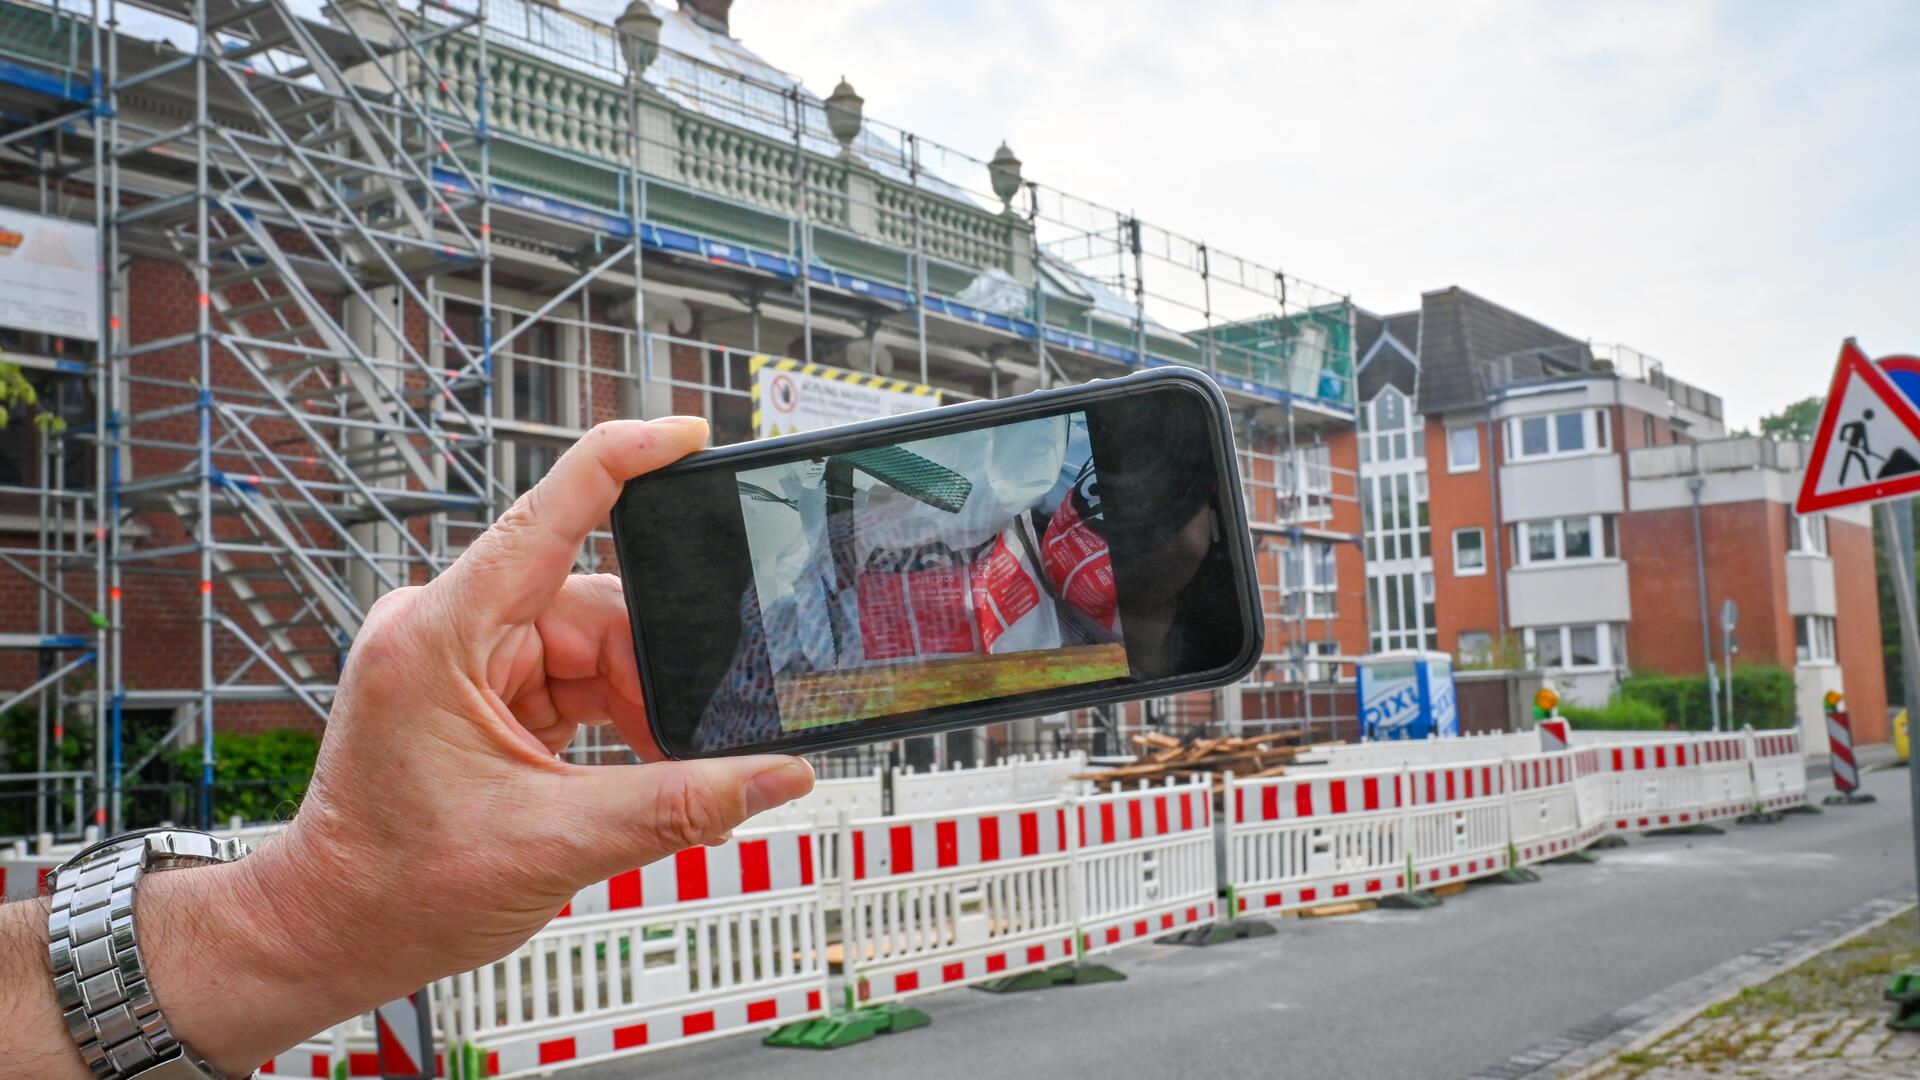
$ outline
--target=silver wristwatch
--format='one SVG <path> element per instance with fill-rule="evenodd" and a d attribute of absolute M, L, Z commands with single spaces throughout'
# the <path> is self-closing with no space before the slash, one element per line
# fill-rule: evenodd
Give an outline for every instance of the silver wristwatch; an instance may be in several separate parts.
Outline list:
<path fill-rule="evenodd" d="M 55 870 L 48 883 L 52 893 L 48 946 L 55 992 L 67 1026 L 93 1075 L 102 1080 L 227 1080 L 174 1038 L 149 986 L 136 935 L 133 897 L 144 873 L 236 861 L 248 853 L 245 843 L 200 832 L 163 828 L 121 835 L 87 848 Z"/>

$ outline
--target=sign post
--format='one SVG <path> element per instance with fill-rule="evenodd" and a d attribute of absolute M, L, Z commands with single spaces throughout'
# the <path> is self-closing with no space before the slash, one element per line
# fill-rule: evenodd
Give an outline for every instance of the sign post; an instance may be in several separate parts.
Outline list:
<path fill-rule="evenodd" d="M 1844 342 L 1815 437 L 1795 509 L 1803 515 L 1847 505 L 1877 503 L 1883 534 L 1894 548 L 1886 559 L 1900 623 L 1904 696 L 1909 718 L 1920 715 L 1920 616 L 1917 612 L 1911 496 L 1920 493 L 1920 412 L 1904 387 L 1916 386 L 1905 374 L 1920 368 L 1920 359 L 1892 356 L 1872 363 L 1853 338 Z M 1920 1028 L 1920 968 L 1896 976 L 1887 996 L 1898 1004 L 1895 1023 Z M 1913 846 L 1916 870 L 1920 873 L 1920 766 L 1909 767 Z"/>
<path fill-rule="evenodd" d="M 1730 731 L 1735 729 L 1733 701 L 1734 656 L 1739 652 L 1735 637 L 1738 621 L 1738 607 L 1735 601 L 1728 597 L 1723 603 L 1721 615 L 1725 676 L 1725 708 L 1723 712 L 1726 730 Z"/>

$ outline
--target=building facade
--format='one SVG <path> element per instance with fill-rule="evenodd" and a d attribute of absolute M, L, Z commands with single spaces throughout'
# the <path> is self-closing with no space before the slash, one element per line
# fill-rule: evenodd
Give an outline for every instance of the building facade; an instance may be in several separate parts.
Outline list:
<path fill-rule="evenodd" d="M 38 712 L 42 734 L 83 726 L 99 735 L 88 806 L 105 814 L 144 764 L 121 754 L 135 736 L 210 744 L 213 730 L 321 723 L 366 608 L 387 588 L 430 579 L 592 423 L 617 416 L 707 415 L 719 444 L 754 437 L 753 374 L 764 358 L 786 358 L 963 400 L 999 397 L 1174 363 L 1209 370 L 1230 398 L 1256 534 L 1269 652 L 1243 687 L 1099 714 L 1036 719 L 1004 737 L 1023 749 L 1094 730 L 1119 750 L 1126 730 L 1284 718 L 1307 706 L 1299 689 L 1365 647 L 1356 462 L 1353 310 L 1342 295 L 1029 178 L 1011 147 L 974 157 L 880 123 L 846 82 L 821 98 L 732 38 L 726 0 L 629 4 L 612 25 L 531 0 L 466 2 L 276 0 L 206 27 L 204 6 L 122 8 L 116 27 L 34 0 L 0 0 L 0 109 L 30 121 L 0 136 L 13 169 L 0 178 L 0 205 L 88 235 L 104 272 L 92 332 L 0 331 L 0 344 L 68 422 L 65 431 L 20 424 L 1 450 L 0 688 Z M 581 570 L 614 568 L 604 533 L 581 551 Z"/>
<path fill-rule="evenodd" d="M 1734 603 L 1736 664 L 1777 665 L 1795 672 L 1798 714 L 1815 748 L 1825 744 L 1819 701 L 1829 689 L 1846 693 L 1863 741 L 1887 736 L 1871 529 L 1863 512 L 1843 511 L 1800 520 L 1790 510 L 1799 485 L 1801 445 L 1727 435 L 1718 398 L 1667 374 L 1661 364 L 1627 348 L 1597 348 L 1464 290 L 1452 288 L 1425 294 L 1419 311 L 1383 317 L 1360 313 L 1361 468 L 1373 647 L 1410 647 L 1414 641 L 1456 654 L 1463 666 L 1536 667 L 1552 671 L 1569 701 L 1602 705 L 1627 672 L 1701 673 L 1704 649 L 1724 662 L 1723 608 Z"/>

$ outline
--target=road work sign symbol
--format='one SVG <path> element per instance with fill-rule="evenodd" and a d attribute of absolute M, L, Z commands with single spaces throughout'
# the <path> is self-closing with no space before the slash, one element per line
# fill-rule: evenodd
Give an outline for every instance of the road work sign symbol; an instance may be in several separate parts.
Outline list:
<path fill-rule="evenodd" d="M 1870 361 L 1851 338 L 1844 344 L 1813 445 L 1795 510 L 1804 515 L 1847 505 L 1881 501 L 1920 493 L 1920 414 L 1883 369 Z"/>

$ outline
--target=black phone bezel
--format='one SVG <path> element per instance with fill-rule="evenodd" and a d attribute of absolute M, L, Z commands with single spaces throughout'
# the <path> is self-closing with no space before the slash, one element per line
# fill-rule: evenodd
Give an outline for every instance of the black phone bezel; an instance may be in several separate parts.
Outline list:
<path fill-rule="evenodd" d="M 1228 405 L 1218 385 L 1202 371 L 1180 367 L 1165 367 L 1007 398 L 972 401 L 813 432 L 745 442 L 698 452 L 664 468 L 627 481 L 611 519 L 650 735 L 659 751 L 671 759 L 687 759 L 759 753 L 801 754 L 939 733 L 1036 715 L 1209 689 L 1239 682 L 1256 665 L 1264 650 L 1264 618 Z M 1203 672 L 1163 677 L 1093 691 L 1071 686 L 1023 694 L 1015 705 L 1010 698 L 942 706 L 942 716 L 816 733 L 712 751 L 695 751 L 670 744 L 660 720 L 654 677 L 648 662 L 641 604 L 626 562 L 630 548 L 623 533 L 621 507 L 634 488 L 698 471 L 751 468 L 797 457 L 825 456 L 876 442 L 930 437 L 1064 411 L 1061 407 L 1162 390 L 1183 389 L 1203 396 L 1216 422 L 1210 426 L 1224 522 L 1220 525 L 1242 602 L 1243 651 L 1229 664 Z"/>

